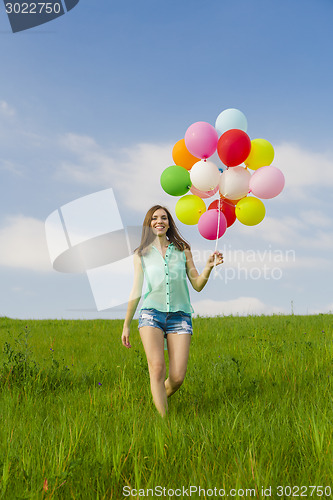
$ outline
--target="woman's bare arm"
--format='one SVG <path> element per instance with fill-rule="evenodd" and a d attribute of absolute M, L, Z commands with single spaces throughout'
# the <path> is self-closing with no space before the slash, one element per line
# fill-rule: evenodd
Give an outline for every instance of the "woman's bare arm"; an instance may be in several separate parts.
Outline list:
<path fill-rule="evenodd" d="M 127 310 L 124 322 L 122 336 L 122 341 L 123 345 L 129 348 L 131 347 L 129 341 L 130 329 L 130 325 L 133 318 L 139 302 L 141 297 L 142 291 L 143 280 L 144 276 L 140 257 L 136 254 L 134 254 L 134 280 L 128 303 Z"/>
<path fill-rule="evenodd" d="M 217 251 L 211 254 L 208 259 L 204 269 L 201 274 L 199 274 L 194 264 L 192 254 L 189 249 L 185 249 L 186 261 L 186 269 L 187 275 L 191 284 L 194 289 L 199 292 L 203 289 L 207 282 L 209 278 L 211 272 L 215 264 L 218 265 L 223 263 L 223 255 Z"/>

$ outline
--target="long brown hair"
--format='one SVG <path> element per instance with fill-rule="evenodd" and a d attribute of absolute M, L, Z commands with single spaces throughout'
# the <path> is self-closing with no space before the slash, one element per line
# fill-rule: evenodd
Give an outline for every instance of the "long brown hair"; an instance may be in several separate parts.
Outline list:
<path fill-rule="evenodd" d="M 168 217 L 169 227 L 167 231 L 166 235 L 169 241 L 173 243 L 178 250 L 182 251 L 185 249 L 190 249 L 190 245 L 181 235 L 178 230 L 171 214 L 167 208 L 163 206 L 159 205 L 154 205 L 147 212 L 143 222 L 141 241 L 139 247 L 135 251 L 141 256 L 146 247 L 148 247 L 154 240 L 156 236 L 153 232 L 151 226 L 152 217 L 156 210 L 163 209 L 166 213 Z"/>

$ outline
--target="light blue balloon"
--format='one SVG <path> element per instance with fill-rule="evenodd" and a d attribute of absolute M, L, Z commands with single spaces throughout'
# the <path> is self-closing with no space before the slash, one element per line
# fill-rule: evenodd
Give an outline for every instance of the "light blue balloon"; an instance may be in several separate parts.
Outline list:
<path fill-rule="evenodd" d="M 230 108 L 225 110 L 220 113 L 216 120 L 215 127 L 217 131 L 219 136 L 220 136 L 225 132 L 231 129 L 238 129 L 247 132 L 247 120 L 244 114 L 239 110 L 234 108 Z"/>

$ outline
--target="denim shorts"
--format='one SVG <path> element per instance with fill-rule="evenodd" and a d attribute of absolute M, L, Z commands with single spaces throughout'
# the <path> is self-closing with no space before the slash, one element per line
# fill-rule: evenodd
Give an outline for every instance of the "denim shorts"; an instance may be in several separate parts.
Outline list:
<path fill-rule="evenodd" d="M 172 333 L 185 334 L 189 334 L 193 335 L 192 323 L 192 319 L 190 314 L 184 313 L 183 311 L 171 312 L 163 312 L 153 309 L 142 309 L 140 312 L 138 328 L 145 326 L 150 326 L 155 327 L 161 329 L 164 333 L 164 338 L 167 338 L 167 334 Z"/>

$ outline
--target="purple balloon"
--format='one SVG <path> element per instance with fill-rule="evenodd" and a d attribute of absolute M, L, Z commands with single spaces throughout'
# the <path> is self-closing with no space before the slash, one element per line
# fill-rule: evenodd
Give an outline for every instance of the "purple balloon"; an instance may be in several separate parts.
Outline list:
<path fill-rule="evenodd" d="M 259 198 L 264 199 L 268 199 L 273 198 L 280 194 L 284 187 L 285 183 L 285 179 L 283 173 L 277 168 L 273 166 L 265 166 L 256 170 L 251 176 L 249 184 L 249 189 L 252 194 Z"/>
<path fill-rule="evenodd" d="M 201 235 L 205 238 L 209 240 L 214 240 L 221 237 L 225 232 L 227 228 L 227 221 L 225 216 L 222 212 L 217 209 L 212 209 L 203 213 L 200 218 L 198 222 L 198 229 Z M 220 221 L 218 223 L 218 217 L 220 217 Z M 219 226 L 219 233 L 218 230 L 218 224 Z"/>
<path fill-rule="evenodd" d="M 216 150 L 218 141 L 218 134 L 213 126 L 206 122 L 196 122 L 187 129 L 185 136 L 185 143 L 186 147 L 191 154 L 198 158 L 206 159 L 213 155 Z"/>

